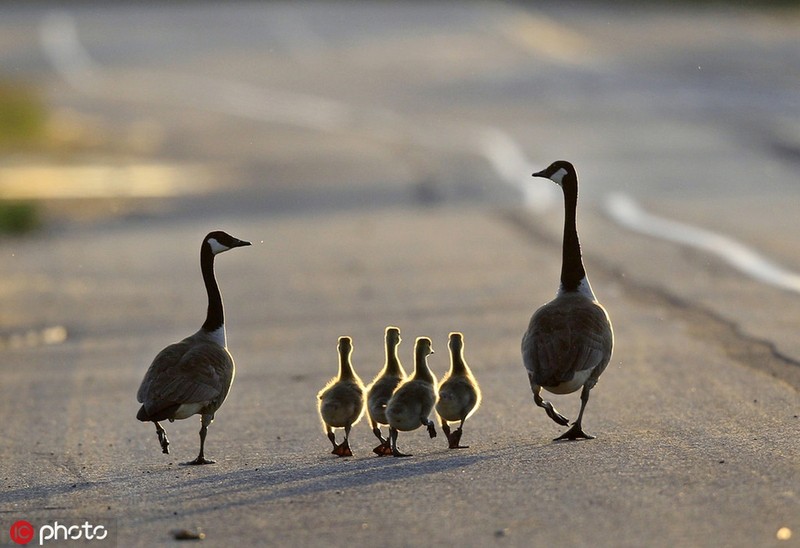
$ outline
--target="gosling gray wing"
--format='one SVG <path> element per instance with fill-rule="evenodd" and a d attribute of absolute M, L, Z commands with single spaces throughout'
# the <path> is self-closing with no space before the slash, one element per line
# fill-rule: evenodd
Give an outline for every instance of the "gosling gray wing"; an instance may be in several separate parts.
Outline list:
<path fill-rule="evenodd" d="M 463 392 L 466 396 L 465 401 L 465 405 L 464 407 L 468 414 L 473 410 L 478 403 L 478 393 L 476 389 L 469 380 L 465 378 L 460 384 L 463 388 Z"/>
<path fill-rule="evenodd" d="M 581 296 L 557 299 L 539 309 L 533 316 L 523 341 L 523 357 L 525 365 L 539 386 L 555 386 L 573 379 L 577 372 L 592 370 L 592 376 L 596 378 L 603 371 L 611 357 L 613 338 L 610 322 L 604 309 L 599 304 Z"/>
<path fill-rule="evenodd" d="M 437 404 L 437 413 L 440 408 L 449 410 L 447 420 L 460 420 L 465 418 L 478 402 L 478 396 L 477 391 L 468 378 L 462 377 L 451 377 L 440 386 L 439 391 L 439 398 Z"/>
<path fill-rule="evenodd" d="M 384 424 L 388 423 L 385 412 L 389 400 L 397 387 L 400 383 L 402 379 L 395 377 L 381 377 L 370 386 L 367 392 L 367 411 L 371 420 Z"/>
<path fill-rule="evenodd" d="M 154 420 L 162 420 L 171 417 L 154 418 L 170 411 L 174 412 L 180 405 L 196 403 L 214 403 L 214 411 L 224 399 L 231 384 L 234 372 L 233 360 L 227 350 L 215 343 L 191 341 L 190 338 L 169 346 L 157 355 L 147 372 L 137 395 L 138 402 L 143 403 L 148 415 Z"/>

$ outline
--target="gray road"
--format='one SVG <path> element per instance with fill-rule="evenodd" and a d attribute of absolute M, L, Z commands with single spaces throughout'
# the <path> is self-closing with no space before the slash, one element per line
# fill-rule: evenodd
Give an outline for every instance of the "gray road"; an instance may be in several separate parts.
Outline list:
<path fill-rule="evenodd" d="M 70 156 L 45 157 L 51 177 L 30 187 L 67 189 L 72 195 L 106 194 L 102 200 L 58 203 L 50 229 L 30 239 L 1 241 L 4 340 L 0 410 L 9 421 L 0 450 L 2 522 L 84 518 L 109 523 L 123 545 L 168 542 L 172 528 L 201 527 L 210 543 L 330 544 L 601 545 L 789 546 L 800 536 L 798 434 L 800 346 L 795 336 L 800 298 L 791 285 L 797 261 L 798 39 L 798 12 L 666 11 L 547 4 L 535 10 L 512 4 L 241 4 L 231 6 L 81 5 L 67 9 L 4 6 L 0 24 L 0 65 L 5 75 L 37 83 L 51 105 Z M 455 329 L 464 331 L 469 362 L 484 387 L 485 403 L 464 434 L 471 448 L 455 454 L 417 432 L 406 437 L 412 460 L 370 458 L 370 433 L 358 425 L 352 461 L 332 458 L 315 416 L 313 395 L 335 371 L 335 338 L 344 333 L 354 336 L 356 368 L 366 380 L 381 367 L 383 326 L 400 325 L 406 366 L 415 336 L 434 338 L 436 374 L 446 371 L 446 334 Z M 551 444 L 558 429 L 533 407 L 517 349 L 529 314 L 556 289 L 560 217 L 557 192 L 528 174 L 558 156 L 573 160 L 582 178 L 580 225 L 591 280 L 613 317 L 618 342 L 613 362 L 591 400 L 585 424 L 599 439 L 587 443 Z M 212 427 L 207 448 L 219 464 L 199 469 L 178 466 L 197 451 L 194 420 L 169 425 L 173 456 L 160 455 L 151 427 L 135 422 L 135 388 L 155 351 L 199 326 L 204 306 L 196 262 L 198 239 L 217 225 L 257 244 L 220 258 L 218 272 L 228 308 L 230 346 L 239 366 L 235 389 Z M 688 233 L 682 245 L 620 225 L 619 195 L 669 222 L 666 236 Z M 11 334 L 56 324 L 70 333 L 63 345 L 30 346 Z M 2 161 L 0 182 L 12 179 L 43 159 L 20 156 Z M 786 290 L 757 278 L 766 261 L 781 267 Z M 756 253 L 750 274 L 730 265 Z M 578 410 L 575 396 L 557 401 L 569 416 Z M 695 247 L 713 230 L 712 252 Z M 783 527 L 794 532 L 790 541 L 778 540 Z"/>

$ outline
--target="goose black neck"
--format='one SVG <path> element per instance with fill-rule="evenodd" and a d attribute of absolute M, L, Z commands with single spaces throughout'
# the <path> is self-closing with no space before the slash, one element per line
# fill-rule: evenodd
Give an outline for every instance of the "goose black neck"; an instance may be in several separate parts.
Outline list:
<path fill-rule="evenodd" d="M 214 273 L 214 255 L 208 246 L 204 245 L 201 249 L 201 269 L 208 297 L 208 306 L 206 319 L 202 327 L 206 331 L 213 332 L 224 326 L 224 315 L 222 297 Z"/>
<path fill-rule="evenodd" d="M 578 192 L 578 183 L 576 174 L 570 173 L 564 177 L 562 184 L 565 206 L 565 214 L 563 240 L 562 257 L 561 285 L 563 291 L 578 291 L 580 283 L 585 277 L 585 273 L 582 258 L 576 223 L 576 216 Z"/>

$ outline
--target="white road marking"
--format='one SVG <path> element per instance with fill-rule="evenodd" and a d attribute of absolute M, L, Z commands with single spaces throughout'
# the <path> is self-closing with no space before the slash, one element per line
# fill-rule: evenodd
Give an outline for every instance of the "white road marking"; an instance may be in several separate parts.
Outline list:
<path fill-rule="evenodd" d="M 533 164 L 525 154 L 517 141 L 511 135 L 500 129 L 491 127 L 482 129 L 477 131 L 477 152 L 486 158 L 500 178 L 519 192 L 524 206 L 537 212 L 542 213 L 554 206 L 557 202 L 558 193 L 555 186 L 531 180 L 532 173 L 537 171 L 541 168 Z"/>
<path fill-rule="evenodd" d="M 622 226 L 642 234 L 696 248 L 719 257 L 738 270 L 756 280 L 785 290 L 800 293 L 800 274 L 796 273 L 776 264 L 743 244 L 727 236 L 698 227 L 654 215 L 644 210 L 630 197 L 624 194 L 618 193 L 609 196 L 605 203 L 606 210 L 610 217 Z"/>

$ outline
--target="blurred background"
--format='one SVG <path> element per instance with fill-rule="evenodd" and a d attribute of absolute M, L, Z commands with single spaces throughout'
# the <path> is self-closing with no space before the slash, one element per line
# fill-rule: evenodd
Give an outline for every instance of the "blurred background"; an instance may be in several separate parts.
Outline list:
<path fill-rule="evenodd" d="M 794 338 L 800 286 L 800 232 L 797 219 L 800 157 L 800 7 L 794 2 L 116 2 L 4 2 L 0 8 L 0 227 L 8 254 L 58 233 L 205 217 L 210 223 L 239 215 L 310 216 L 339 211 L 403 207 L 515 207 L 523 203 L 533 216 L 554 216 L 544 224 L 557 240 L 559 196 L 555 188 L 530 182 L 530 173 L 561 157 L 573 161 L 582 180 L 581 222 L 585 247 L 610 267 L 690 299 L 705 299 L 710 308 L 777 343 L 785 352 L 800 357 Z M 725 278 L 730 258 L 713 252 L 733 241 L 778 269 L 771 282 L 738 273 Z M 696 250 L 691 229 L 678 250 L 656 242 L 689 226 L 722 238 Z M 639 212 L 680 223 L 648 235 Z M 11 330 L 20 322 L 9 311 L 0 316 L 0 329 Z M 651 265 L 650 256 L 660 254 L 675 270 Z M 792 309 L 775 325 L 772 305 L 783 310 Z"/>

